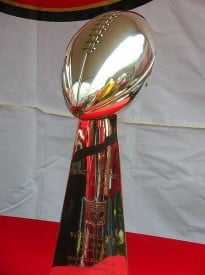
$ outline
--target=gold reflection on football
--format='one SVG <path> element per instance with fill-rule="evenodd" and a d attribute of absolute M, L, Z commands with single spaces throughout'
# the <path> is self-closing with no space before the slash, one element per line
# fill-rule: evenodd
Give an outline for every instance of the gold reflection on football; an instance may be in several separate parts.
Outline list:
<path fill-rule="evenodd" d="M 111 115 L 128 105 L 146 83 L 151 73 L 155 58 L 155 52 L 149 26 L 146 20 L 140 15 L 136 13 L 128 11 L 114 11 L 102 14 L 91 20 L 81 28 L 71 40 L 67 48 L 63 69 L 63 89 L 66 102 L 69 109 L 73 115 L 82 119 L 97 119 Z"/>

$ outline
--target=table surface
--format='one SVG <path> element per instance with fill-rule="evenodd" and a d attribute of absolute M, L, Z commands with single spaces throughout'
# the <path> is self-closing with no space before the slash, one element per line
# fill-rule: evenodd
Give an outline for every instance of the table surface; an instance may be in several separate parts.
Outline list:
<path fill-rule="evenodd" d="M 54 222 L 36 220 L 4 216 L 0 216 L 0 275 L 46 275 L 50 273 L 52 260 L 59 224 Z M 164 238 L 131 233 L 127 233 L 128 261 L 129 275 L 205 275 L 205 245 L 182 241 L 175 240 Z M 72 271 L 65 274 L 75 274 Z"/>

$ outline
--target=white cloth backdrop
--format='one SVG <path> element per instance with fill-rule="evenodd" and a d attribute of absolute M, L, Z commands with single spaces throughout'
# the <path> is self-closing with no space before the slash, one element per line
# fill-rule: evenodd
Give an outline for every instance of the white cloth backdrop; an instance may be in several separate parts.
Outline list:
<path fill-rule="evenodd" d="M 127 231 L 205 243 L 205 85 L 205 0 L 155 0 L 135 10 L 146 17 L 152 28 L 157 52 L 156 64 L 148 87 L 140 94 L 134 104 L 125 111 L 119 114 L 119 132 L 126 226 Z M 77 120 L 72 118 L 65 105 L 61 87 L 61 70 L 66 47 L 71 37 L 84 22 L 52 23 L 24 19 L 0 13 L 0 158 L 0 214 L 38 219 L 59 221 L 69 168 Z"/>

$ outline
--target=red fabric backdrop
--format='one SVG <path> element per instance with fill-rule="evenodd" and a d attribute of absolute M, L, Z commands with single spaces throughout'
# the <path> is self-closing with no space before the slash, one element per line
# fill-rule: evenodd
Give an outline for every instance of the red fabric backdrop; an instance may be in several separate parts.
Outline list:
<path fill-rule="evenodd" d="M 58 223 L 36 220 L 2 216 L 0 219 L 0 229 L 1 227 L 0 242 L 1 246 L 0 253 L 0 275 L 46 275 L 50 273 L 54 248 L 58 229 Z M 205 245 L 157 237 L 150 236 L 139 234 L 127 233 L 128 259 L 129 275 L 205 275 L 205 269 L 204 260 L 205 256 Z M 70 268 L 66 274 L 73 275 L 81 275 L 80 271 Z M 64 272 L 57 274 L 65 274 Z M 94 273 L 88 273 L 89 275 Z"/>

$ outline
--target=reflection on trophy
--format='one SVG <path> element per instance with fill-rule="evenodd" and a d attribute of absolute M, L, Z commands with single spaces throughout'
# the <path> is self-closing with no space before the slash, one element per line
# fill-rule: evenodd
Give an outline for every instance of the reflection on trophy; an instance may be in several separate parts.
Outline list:
<path fill-rule="evenodd" d="M 74 145 L 67 187 L 65 196 L 56 248 L 53 262 L 53 266 L 77 266 L 81 268 L 96 267 L 101 263 L 101 274 L 114 274 L 119 275 L 118 268 L 119 258 L 124 264 L 124 270 L 122 274 L 128 274 L 126 265 L 127 259 L 122 196 L 119 150 L 117 134 L 117 126 L 116 113 L 129 104 L 146 84 L 151 72 L 155 58 L 154 48 L 148 24 L 142 16 L 133 12 L 123 11 L 114 11 L 105 13 L 91 20 L 80 29 L 69 43 L 63 68 L 63 88 L 65 100 L 71 113 L 79 119 Z"/>

